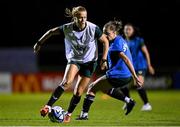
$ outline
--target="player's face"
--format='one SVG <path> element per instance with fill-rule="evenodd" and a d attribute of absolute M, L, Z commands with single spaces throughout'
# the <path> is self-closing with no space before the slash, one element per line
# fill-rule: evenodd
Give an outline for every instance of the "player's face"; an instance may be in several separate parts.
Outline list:
<path fill-rule="evenodd" d="M 125 25 L 124 30 L 124 32 L 125 36 L 129 38 L 130 37 L 134 34 L 134 30 L 132 26 L 130 25 Z"/>
<path fill-rule="evenodd" d="M 75 21 L 78 27 L 83 28 L 85 27 L 87 19 L 87 12 L 85 11 L 81 11 L 77 14 L 76 19 Z"/>
<path fill-rule="evenodd" d="M 113 40 L 116 36 L 116 32 L 108 29 L 104 31 L 104 34 L 108 37 L 106 38 L 110 41 Z"/>

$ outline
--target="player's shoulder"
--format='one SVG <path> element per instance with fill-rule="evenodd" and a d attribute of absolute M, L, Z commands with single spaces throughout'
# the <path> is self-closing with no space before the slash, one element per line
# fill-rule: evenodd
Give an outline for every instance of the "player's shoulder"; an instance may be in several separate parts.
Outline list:
<path fill-rule="evenodd" d="M 66 32 L 64 33 L 72 31 L 73 27 L 73 22 L 68 22 L 70 23 L 63 24 L 62 27 L 63 32 Z"/>
<path fill-rule="evenodd" d="M 73 26 L 73 22 L 71 22 L 61 25 L 64 27 L 62 28 L 67 28 Z"/>
<path fill-rule="evenodd" d="M 136 36 L 134 39 L 139 42 L 144 42 L 144 38 L 139 36 Z"/>
<path fill-rule="evenodd" d="M 115 40 L 116 43 L 121 43 L 119 44 L 123 43 L 126 43 L 126 40 L 120 35 L 118 35 Z"/>
<path fill-rule="evenodd" d="M 116 37 L 111 45 L 111 48 L 116 51 L 124 51 L 124 48 L 127 47 L 127 44 L 124 38 L 120 35 L 116 36 Z"/>
<path fill-rule="evenodd" d="M 88 26 L 91 27 L 97 28 L 98 26 L 95 24 L 89 21 L 86 21 Z"/>
<path fill-rule="evenodd" d="M 123 44 L 127 42 L 123 39 L 123 37 L 119 35 L 114 39 L 113 44 L 113 46 L 118 47 L 122 47 Z"/>

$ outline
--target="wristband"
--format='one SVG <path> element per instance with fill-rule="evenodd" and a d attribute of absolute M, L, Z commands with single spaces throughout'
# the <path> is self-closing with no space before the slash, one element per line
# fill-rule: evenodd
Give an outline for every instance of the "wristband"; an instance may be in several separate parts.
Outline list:
<path fill-rule="evenodd" d="M 101 63 L 102 61 L 101 66 L 104 62 L 108 62 L 107 61 L 106 59 L 101 59 Z"/>

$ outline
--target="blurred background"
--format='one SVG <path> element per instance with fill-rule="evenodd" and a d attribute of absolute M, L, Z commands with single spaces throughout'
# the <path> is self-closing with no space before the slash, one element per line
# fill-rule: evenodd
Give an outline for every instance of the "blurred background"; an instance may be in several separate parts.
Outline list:
<path fill-rule="evenodd" d="M 71 21 L 70 18 L 65 17 L 64 12 L 65 8 L 70 8 L 81 5 L 87 8 L 88 14 L 88 20 L 98 25 L 102 29 L 103 25 L 110 20 L 119 19 L 125 24 L 127 22 L 131 22 L 140 28 L 140 31 L 145 39 L 145 42 L 150 52 L 152 64 L 155 68 L 156 72 L 155 76 L 148 75 L 146 79 L 145 86 L 149 89 L 180 89 L 180 65 L 179 40 L 180 16 L 180 0 L 163 1 L 141 0 L 65 0 L 55 0 L 47 1 L 41 0 L 19 1 L 8 0 L 4 1 L 1 1 L 1 12 L 0 10 L 1 18 L 1 27 L 0 58 L 0 93 L 25 92 L 33 92 L 50 91 L 56 87 L 58 83 L 62 78 L 66 64 L 63 36 L 55 36 L 49 39 L 42 47 L 42 48 L 38 55 L 33 53 L 33 46 L 37 41 L 47 30 Z M 99 43 L 99 53 L 101 53 L 102 45 Z"/>

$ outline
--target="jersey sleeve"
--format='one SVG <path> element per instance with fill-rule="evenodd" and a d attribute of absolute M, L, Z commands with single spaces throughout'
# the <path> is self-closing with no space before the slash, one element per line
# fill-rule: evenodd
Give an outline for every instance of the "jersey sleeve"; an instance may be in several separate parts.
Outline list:
<path fill-rule="evenodd" d="M 123 42 L 120 42 L 123 40 L 119 39 L 118 41 L 114 43 L 113 50 L 114 51 L 123 52 L 124 51 L 123 48 Z"/>
<path fill-rule="evenodd" d="M 143 47 L 145 45 L 144 40 L 145 39 L 141 38 L 140 37 L 139 42 L 140 47 Z"/>
<path fill-rule="evenodd" d="M 59 32 L 61 36 L 62 34 L 63 38 L 65 36 L 64 33 L 64 25 L 60 25 L 62 26 L 59 26 Z"/>
<path fill-rule="evenodd" d="M 103 34 L 101 30 L 98 26 L 96 26 L 95 31 L 95 38 L 99 39 L 102 35 Z"/>
<path fill-rule="evenodd" d="M 62 25 L 60 26 L 59 27 L 60 33 L 63 33 L 63 25 Z"/>

